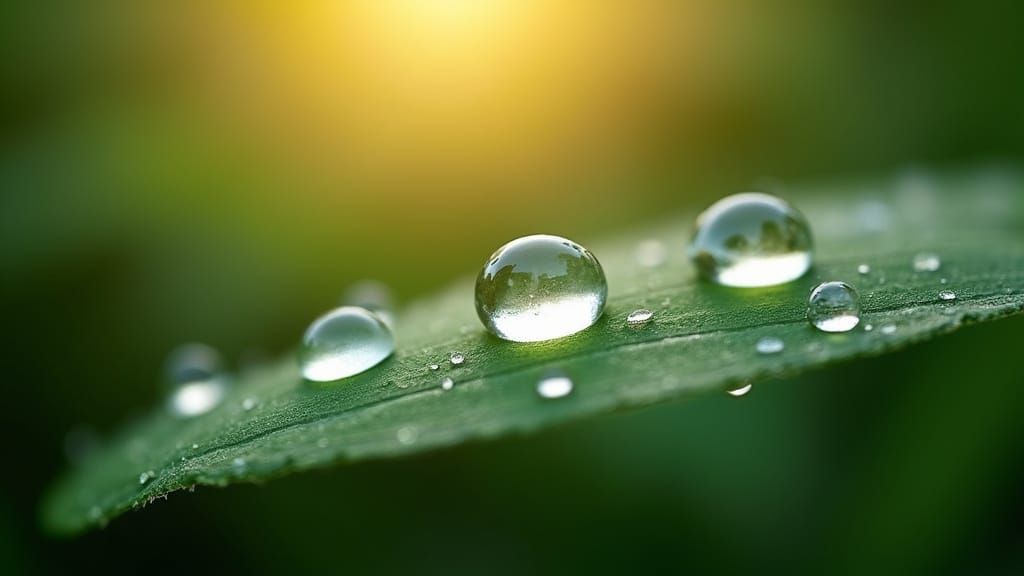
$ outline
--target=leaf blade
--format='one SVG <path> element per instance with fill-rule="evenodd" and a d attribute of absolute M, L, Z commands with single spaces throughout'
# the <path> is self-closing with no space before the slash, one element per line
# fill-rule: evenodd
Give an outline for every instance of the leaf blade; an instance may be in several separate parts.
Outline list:
<path fill-rule="evenodd" d="M 698 282 L 682 253 L 691 218 L 675 219 L 658 228 L 618 238 L 595 250 L 610 277 L 611 299 L 602 321 L 587 331 L 559 341 L 527 345 L 504 342 L 483 333 L 473 313 L 471 283 L 466 279 L 434 298 L 414 304 L 399 320 L 399 352 L 378 368 L 331 386 L 303 383 L 291 358 L 242 376 L 224 405 L 212 413 L 186 422 L 160 412 L 124 432 L 108 449 L 58 484 L 43 507 L 43 522 L 52 532 L 77 532 L 167 493 L 198 484 L 224 485 L 239 481 L 253 481 L 333 463 L 394 456 L 510 434 L 526 433 L 574 419 L 725 388 L 738 382 L 793 373 L 865 355 L 879 354 L 956 329 L 966 323 L 1009 315 L 1024 310 L 1024 247 L 1020 235 L 1020 176 L 980 172 L 930 179 L 924 197 L 919 182 L 887 184 L 898 192 L 873 184 L 847 194 L 820 196 L 793 194 L 818 233 L 818 255 L 812 273 L 788 285 L 752 290 L 731 289 Z M 861 324 L 874 324 L 876 330 L 834 335 L 817 334 L 803 319 L 807 293 L 818 280 L 843 279 L 859 287 L 865 312 Z M 542 400 L 534 392 L 535 381 L 554 368 L 575 379 L 578 388 L 566 399 Z M 637 243 L 653 235 L 670 247 L 668 261 L 658 268 L 645 268 L 633 255 Z M 938 272 L 916 272 L 910 263 L 920 249 L 939 253 L 944 263 Z M 763 336 L 780 337 L 787 348 L 777 355 L 758 354 L 753 345 Z M 655 310 L 654 320 L 639 327 L 626 325 L 625 316 L 636 307 Z M 455 369 L 444 361 L 453 350 L 466 354 L 468 363 Z M 937 299 L 940 289 L 954 290 L 959 297 L 951 303 Z M 438 386 L 445 375 L 456 379 L 455 389 L 445 392 Z M 963 190 L 976 188 L 984 183 L 982 199 L 964 197 Z M 861 262 L 872 264 L 870 275 L 855 272 Z M 242 399 L 258 398 L 257 407 L 246 411 Z M 897 327 L 891 335 L 879 330 L 886 323 Z M 427 369 L 430 363 L 443 364 L 442 372 Z M 140 483 L 139 477 L 152 471 L 154 478 Z"/>

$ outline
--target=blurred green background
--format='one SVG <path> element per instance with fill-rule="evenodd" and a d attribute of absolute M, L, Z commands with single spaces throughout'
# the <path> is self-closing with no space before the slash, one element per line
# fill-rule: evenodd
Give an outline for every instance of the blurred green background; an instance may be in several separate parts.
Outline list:
<path fill-rule="evenodd" d="M 66 463 L 66 447 L 99 438 L 160 401 L 160 369 L 167 350 L 184 341 L 210 342 L 237 366 L 289 350 L 311 318 L 336 304 L 345 287 L 368 277 L 388 283 L 405 302 L 473 272 L 494 248 L 516 235 L 553 231 L 585 243 L 669 212 L 691 211 L 728 192 L 787 182 L 1024 158 L 1024 40 L 1015 2 L 754 1 L 388 0 L 299 2 L 17 2 L 1 7 L 0 261 L 7 345 L 6 463 L 0 494 L 0 572 L 64 573 L 89 567 L 139 574 L 207 566 L 248 573 L 338 571 L 482 573 L 672 571 L 969 573 L 1024 570 L 1024 424 L 1019 361 L 1021 318 L 977 328 L 901 353 L 756 387 L 745 399 L 713 398 L 577 424 L 537 436 L 466 447 L 406 460 L 323 471 L 271 483 L 179 495 L 73 541 L 50 540 L 35 527 L 37 499 Z"/>

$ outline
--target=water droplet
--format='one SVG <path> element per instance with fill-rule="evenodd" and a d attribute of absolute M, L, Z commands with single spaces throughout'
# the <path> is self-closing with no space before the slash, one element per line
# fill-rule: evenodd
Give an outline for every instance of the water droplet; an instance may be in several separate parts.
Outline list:
<path fill-rule="evenodd" d="M 181 417 L 194 417 L 208 412 L 217 406 L 225 395 L 225 379 L 222 373 L 222 360 L 219 353 L 207 345 L 196 343 L 190 343 L 178 347 L 169 354 L 165 366 L 165 377 L 170 390 L 170 396 L 168 400 L 168 408 L 175 415 Z"/>
<path fill-rule="evenodd" d="M 217 406 L 223 398 L 225 393 L 223 380 L 215 378 L 210 380 L 191 382 L 180 386 L 172 392 L 168 404 L 171 412 L 180 417 L 192 417 L 207 413 Z"/>
<path fill-rule="evenodd" d="M 437 364 L 430 364 L 428 367 L 428 369 L 432 371 L 436 371 L 439 370 L 440 366 Z"/>
<path fill-rule="evenodd" d="M 853 287 L 843 282 L 832 281 L 820 284 L 813 289 L 809 298 L 807 317 L 813 326 L 822 331 L 834 333 L 851 331 L 860 321 L 860 312 L 859 295 Z"/>
<path fill-rule="evenodd" d="M 761 354 L 774 354 L 782 352 L 785 346 L 783 341 L 776 337 L 763 337 L 756 342 L 756 351 Z"/>
<path fill-rule="evenodd" d="M 636 257 L 641 266 L 652 268 L 662 265 L 665 261 L 667 253 L 665 245 L 660 241 L 651 239 L 642 242 L 637 246 L 636 253 Z"/>
<path fill-rule="evenodd" d="M 600 264 L 593 254 L 578 244 L 557 236 L 535 235 L 517 239 L 502 246 L 490 259 L 477 278 L 475 299 L 478 316 L 485 327 L 500 338 L 518 342 L 536 342 L 564 337 L 581 331 L 593 325 L 602 314 L 607 297 L 607 283 Z"/>
<path fill-rule="evenodd" d="M 139 475 L 139 484 L 144 485 L 146 484 L 155 477 L 155 472 L 151 470 L 143 472 Z"/>
<path fill-rule="evenodd" d="M 235 468 L 242 470 L 246 468 L 247 464 L 246 459 L 239 457 L 234 458 L 232 463 Z"/>
<path fill-rule="evenodd" d="M 857 268 L 857 272 L 862 275 L 866 275 L 870 273 L 871 269 L 870 265 L 866 264 L 860 264 Z"/>
<path fill-rule="evenodd" d="M 646 323 L 652 319 L 653 315 L 652 311 L 645 309 L 639 309 L 633 311 L 628 315 L 626 320 L 629 325 L 638 325 Z"/>
<path fill-rule="evenodd" d="M 248 397 L 242 400 L 242 406 L 243 410 L 247 411 L 251 410 L 256 407 L 257 403 L 256 398 Z"/>
<path fill-rule="evenodd" d="M 408 426 L 399 428 L 396 432 L 396 438 L 402 445 L 410 445 L 416 442 L 418 435 L 417 431 L 414 427 Z"/>
<path fill-rule="evenodd" d="M 897 327 L 893 324 L 886 324 L 880 327 L 880 332 L 887 335 L 895 334 Z"/>
<path fill-rule="evenodd" d="M 299 360 L 303 376 L 308 380 L 320 382 L 332 381 L 362 373 L 383 361 L 394 352 L 394 339 L 390 329 L 376 314 L 361 307 L 345 306 L 334 310 L 315 320 L 305 333 L 299 355 Z"/>
<path fill-rule="evenodd" d="M 923 252 L 915 255 L 913 259 L 913 267 L 915 271 L 922 272 L 932 272 L 936 271 L 940 268 L 941 264 L 940 258 L 937 254 L 928 252 Z"/>
<path fill-rule="evenodd" d="M 945 285 L 948 281 L 948 279 L 946 278 L 941 278 L 939 283 Z"/>
<path fill-rule="evenodd" d="M 538 382 L 536 388 L 537 394 L 546 399 L 555 399 L 564 397 L 570 394 L 573 390 L 574 385 L 572 381 L 567 375 L 559 373 L 552 373 L 541 378 Z"/>
<path fill-rule="evenodd" d="M 748 383 L 737 388 L 726 391 L 732 396 L 735 397 L 740 397 L 746 395 L 752 388 L 752 383 Z"/>
<path fill-rule="evenodd" d="M 872 324 L 865 324 L 863 328 L 865 332 L 869 332 L 873 330 L 874 328 Z"/>
<path fill-rule="evenodd" d="M 199 448 L 199 444 L 197 443 L 193 443 L 191 446 L 192 449 L 194 450 Z"/>
<path fill-rule="evenodd" d="M 952 301 L 956 299 L 957 295 L 952 291 L 948 290 L 944 290 L 939 292 L 938 296 L 940 300 L 947 301 Z"/>
<path fill-rule="evenodd" d="M 756 287 L 782 284 L 799 278 L 808 270 L 812 261 L 812 241 L 810 229 L 803 215 L 790 205 L 775 196 L 758 193 L 744 193 L 730 196 L 720 200 L 707 209 L 698 217 L 695 232 L 690 244 L 689 255 L 703 277 L 719 284 L 736 287 Z"/>
<path fill-rule="evenodd" d="M 459 366 L 465 363 L 465 357 L 462 353 L 456 352 L 450 353 L 449 362 L 454 366 Z"/>
<path fill-rule="evenodd" d="M 441 388 L 446 391 L 451 390 L 454 386 L 454 380 L 450 377 L 445 377 L 441 382 Z"/>

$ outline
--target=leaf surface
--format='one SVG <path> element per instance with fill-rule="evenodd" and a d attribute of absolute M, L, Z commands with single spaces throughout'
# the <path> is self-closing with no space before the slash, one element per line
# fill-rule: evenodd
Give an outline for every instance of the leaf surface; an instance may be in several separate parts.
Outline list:
<path fill-rule="evenodd" d="M 471 279 L 460 280 L 444 292 L 411 304 L 397 319 L 398 352 L 377 368 L 337 383 L 316 385 L 302 381 L 293 357 L 237 375 L 226 400 L 214 411 L 193 419 L 178 419 L 161 409 L 122 430 L 103 450 L 56 482 L 42 506 L 43 523 L 53 533 L 73 533 L 102 524 L 125 511 L 182 488 L 253 481 L 337 463 L 398 456 L 472 441 L 530 432 L 576 419 L 692 395 L 718 393 L 743 383 L 790 374 L 861 356 L 879 354 L 948 332 L 968 323 L 1006 316 L 1024 308 L 1024 178 L 1015 170 L 988 169 L 938 175 L 912 174 L 867 182 L 819 185 L 777 192 L 803 210 L 813 228 L 816 245 L 815 267 L 803 278 L 782 286 L 759 289 L 731 289 L 699 281 L 684 254 L 696 211 L 600 243 L 578 238 L 601 259 L 609 280 L 609 303 L 599 324 L 575 336 L 548 343 L 515 345 L 486 334 L 475 315 Z M 860 326 L 847 334 L 823 334 L 805 321 L 807 297 L 815 283 L 842 279 L 859 289 L 863 311 Z M 538 380 L 553 372 L 567 375 L 576 384 L 572 393 L 561 399 L 542 399 L 535 390 Z M 652 239 L 667 249 L 661 265 L 647 266 L 636 252 Z M 921 251 L 938 254 L 942 264 L 937 271 L 915 271 L 911 261 Z M 782 339 L 785 349 L 773 355 L 756 352 L 756 341 L 767 336 Z M 641 326 L 629 326 L 624 318 L 639 307 L 654 311 L 653 320 Z M 447 362 L 450 352 L 462 352 L 468 360 L 459 367 Z M 457 382 L 451 391 L 442 390 L 439 383 L 447 375 Z M 957 299 L 944 302 L 937 294 L 953 290 Z M 870 273 L 858 273 L 859 264 L 869 264 Z"/>

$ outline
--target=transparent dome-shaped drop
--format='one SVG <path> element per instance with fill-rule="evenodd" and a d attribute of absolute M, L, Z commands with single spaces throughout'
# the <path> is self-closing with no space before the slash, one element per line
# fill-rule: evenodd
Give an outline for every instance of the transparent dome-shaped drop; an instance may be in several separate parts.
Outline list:
<path fill-rule="evenodd" d="M 813 289 L 809 298 L 807 317 L 813 326 L 822 331 L 834 333 L 851 331 L 860 321 L 860 312 L 859 295 L 853 287 L 843 282 L 833 281 L 820 284 Z"/>
<path fill-rule="evenodd" d="M 205 414 L 218 406 L 226 393 L 226 380 L 223 370 L 223 362 L 221 356 L 215 349 L 201 343 L 190 343 L 178 347 L 170 353 L 165 364 L 165 379 L 170 392 L 167 403 L 170 412 L 178 417 L 189 418 Z"/>
<path fill-rule="evenodd" d="M 703 277 L 719 284 L 735 287 L 759 287 L 781 284 L 797 279 L 808 270 L 812 262 L 812 239 L 810 229 L 803 215 L 790 205 L 777 197 L 760 193 L 744 193 L 728 196 L 713 204 L 698 217 L 694 234 L 689 249 L 689 255 Z"/>
<path fill-rule="evenodd" d="M 593 325 L 602 314 L 607 297 L 607 283 L 600 263 L 587 249 L 567 239 L 549 235 L 534 235 L 513 240 L 493 254 L 477 278 L 475 294 L 476 309 L 483 324 L 494 334 L 504 339 L 519 342 L 535 342 L 564 337 L 581 331 Z"/>
<path fill-rule="evenodd" d="M 362 373 L 383 361 L 394 352 L 394 339 L 390 329 L 377 315 L 361 307 L 345 306 L 334 310 L 315 320 L 305 332 L 299 354 L 299 359 L 302 375 L 308 380 L 320 382 L 332 381 Z"/>

